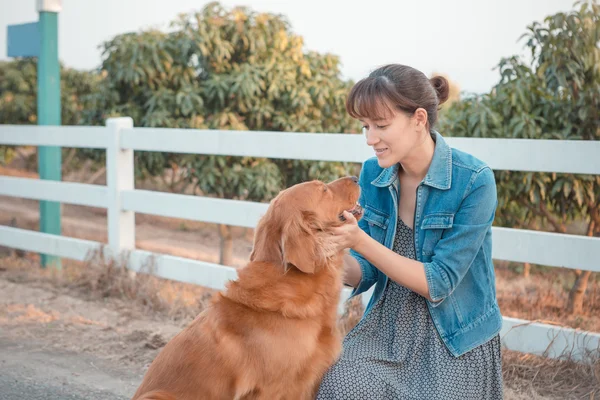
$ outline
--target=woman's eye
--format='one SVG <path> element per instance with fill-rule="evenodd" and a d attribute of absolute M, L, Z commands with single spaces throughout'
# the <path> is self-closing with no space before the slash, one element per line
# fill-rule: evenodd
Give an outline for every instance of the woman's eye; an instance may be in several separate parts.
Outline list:
<path fill-rule="evenodd" d="M 387 127 L 389 125 L 377 125 L 378 130 L 379 129 L 383 129 Z"/>

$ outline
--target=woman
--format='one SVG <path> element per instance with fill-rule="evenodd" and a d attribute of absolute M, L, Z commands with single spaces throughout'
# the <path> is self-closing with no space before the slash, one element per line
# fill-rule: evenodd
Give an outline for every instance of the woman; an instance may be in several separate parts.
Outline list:
<path fill-rule="evenodd" d="M 362 320 L 345 337 L 343 355 L 325 376 L 318 393 L 317 399 L 487 399 L 502 399 L 501 347 L 499 337 L 502 320 L 496 298 L 494 270 L 492 260 L 491 228 L 497 204 L 495 180 L 491 169 L 473 156 L 449 147 L 435 128 L 439 106 L 448 98 L 448 80 L 439 76 L 430 80 L 422 73 L 405 65 L 387 65 L 376 70 L 352 88 L 346 106 L 350 115 L 362 122 L 368 145 L 373 147 L 376 156 L 364 162 L 360 178 L 361 198 L 364 214 L 358 223 L 350 213 L 343 214 L 347 222 L 335 232 L 341 248 L 351 248 L 345 259 L 346 283 L 354 288 L 353 297 L 376 285 Z"/>

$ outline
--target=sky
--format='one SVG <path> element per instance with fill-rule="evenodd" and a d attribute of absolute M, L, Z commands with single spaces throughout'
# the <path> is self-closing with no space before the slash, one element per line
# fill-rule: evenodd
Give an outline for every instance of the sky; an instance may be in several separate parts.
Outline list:
<path fill-rule="evenodd" d="M 336 54 L 341 58 L 343 77 L 358 80 L 380 65 L 387 63 L 398 63 L 410 65 L 429 75 L 442 72 L 459 85 L 462 91 L 479 93 L 488 92 L 498 80 L 498 71 L 494 69 L 502 57 L 525 54 L 524 41 L 519 38 L 533 21 L 542 21 L 547 15 L 572 10 L 575 0 L 422 0 L 418 1 L 382 0 L 292 0 L 285 1 L 266 0 L 224 0 L 220 3 L 227 7 L 246 6 L 258 12 L 269 12 L 284 15 L 290 22 L 294 33 L 304 36 L 305 49 Z M 208 1 L 192 0 L 63 0 L 59 21 L 59 56 L 64 65 L 78 69 L 93 69 L 101 64 L 100 44 L 118 34 L 150 28 L 167 29 L 168 25 L 178 14 L 200 10 Z M 36 0 L 0 0 L 0 60 L 7 60 L 6 37 L 7 25 L 37 21 Z"/>

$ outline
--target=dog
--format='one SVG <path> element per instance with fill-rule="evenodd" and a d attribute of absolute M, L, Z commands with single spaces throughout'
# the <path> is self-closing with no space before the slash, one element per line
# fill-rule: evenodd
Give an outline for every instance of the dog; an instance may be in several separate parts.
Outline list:
<path fill-rule="evenodd" d="M 363 208 L 358 204 L 360 190 L 357 177 L 343 177 L 327 184 L 317 180 L 300 183 L 280 192 L 272 201 L 256 227 L 249 262 L 239 270 L 237 279 L 228 282 L 223 290 L 214 295 L 210 305 L 203 311 L 182 331 L 169 341 L 151 364 L 134 396 L 134 400 L 260 399 L 277 400 L 298 400 L 314 398 L 323 376 L 338 358 L 341 351 L 341 336 L 337 328 L 337 309 L 342 288 L 343 254 L 331 240 L 331 228 L 343 224 L 342 212 L 347 209 L 360 220 Z"/>

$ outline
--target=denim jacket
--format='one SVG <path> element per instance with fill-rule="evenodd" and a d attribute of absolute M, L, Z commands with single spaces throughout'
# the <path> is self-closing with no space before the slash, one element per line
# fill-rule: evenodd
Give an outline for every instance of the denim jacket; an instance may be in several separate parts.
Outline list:
<path fill-rule="evenodd" d="M 441 339 L 454 356 L 459 356 L 489 340 L 501 330 L 502 320 L 496 297 L 495 276 L 492 260 L 492 227 L 497 205 L 497 193 L 493 171 L 481 161 L 470 155 L 450 147 L 438 132 L 434 131 L 435 149 L 428 173 L 418 187 L 416 193 L 416 207 L 414 217 L 414 242 L 416 258 L 423 263 L 431 300 L 426 300 L 430 314 Z M 400 186 L 398 180 L 398 165 L 382 170 L 375 157 L 367 160 L 363 165 L 359 181 L 361 188 L 360 202 L 364 210 L 363 218 L 359 222 L 360 228 L 383 245 L 392 248 L 396 229 Z M 363 272 L 361 280 L 350 296 L 358 295 L 376 285 L 365 312 L 365 316 L 380 298 L 386 286 L 388 277 L 355 251 L 351 249 L 350 254 L 357 259 Z"/>

